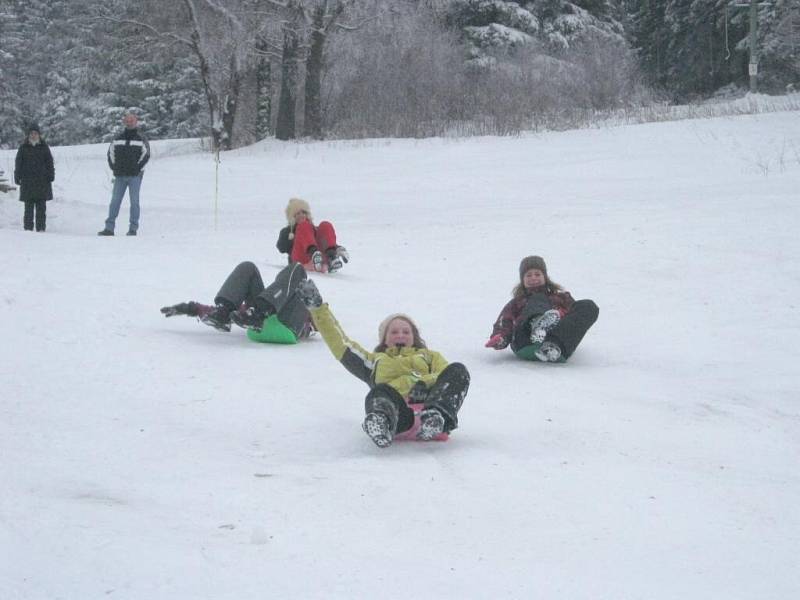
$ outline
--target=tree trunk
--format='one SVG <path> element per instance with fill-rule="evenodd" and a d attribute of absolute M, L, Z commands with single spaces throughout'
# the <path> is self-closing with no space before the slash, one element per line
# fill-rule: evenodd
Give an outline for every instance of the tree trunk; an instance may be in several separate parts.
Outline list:
<path fill-rule="evenodd" d="M 323 65 L 324 47 L 326 36 L 324 29 L 325 4 L 315 8 L 312 19 L 312 29 L 309 52 L 306 62 L 304 121 L 304 134 L 315 139 L 322 139 L 321 98 L 321 82 Z"/>
<path fill-rule="evenodd" d="M 267 138 L 272 132 L 271 122 L 272 114 L 272 75 L 271 62 L 266 56 L 262 56 L 259 60 L 257 67 L 256 80 L 257 92 L 256 107 L 256 139 L 261 140 Z M 267 48 L 265 43 L 260 43 L 258 49 L 260 52 L 265 53 Z"/>
<path fill-rule="evenodd" d="M 276 138 L 280 140 L 295 139 L 295 112 L 297 77 L 297 60 L 299 48 L 297 31 L 292 27 L 286 27 L 284 31 L 283 50 L 281 64 L 281 84 L 276 129 Z"/>
<path fill-rule="evenodd" d="M 227 93 L 223 100 L 221 143 L 223 150 L 229 150 L 237 146 L 234 136 L 234 126 L 238 104 L 241 81 L 241 77 L 240 73 L 236 71 L 233 59 L 231 61 L 231 74 Z"/>

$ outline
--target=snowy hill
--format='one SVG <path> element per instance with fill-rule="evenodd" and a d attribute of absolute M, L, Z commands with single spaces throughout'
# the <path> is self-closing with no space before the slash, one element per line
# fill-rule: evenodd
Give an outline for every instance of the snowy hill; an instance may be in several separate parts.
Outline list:
<path fill-rule="evenodd" d="M 222 156 L 216 226 L 213 159 L 195 141 L 157 142 L 143 183 L 140 237 L 99 238 L 111 190 L 104 145 L 55 148 L 56 182 L 45 235 L 21 231 L 22 204 L 0 194 L 0 324 L 3 334 L 0 407 L 0 549 L 0 596 L 11 599 L 185 599 L 306 598 L 789 599 L 800 595 L 800 475 L 799 344 L 800 118 L 794 112 L 502 138 L 261 144 Z M 448 443 L 400 443 L 381 451 L 359 430 L 367 388 L 336 363 L 319 337 L 291 347 L 252 344 L 240 330 L 225 335 L 187 318 L 164 319 L 157 308 L 183 300 L 211 301 L 226 274 L 239 260 L 254 260 L 269 278 L 285 263 L 274 246 L 289 196 L 309 199 L 316 218 L 333 220 L 353 260 L 341 273 L 316 280 L 349 336 L 372 348 L 381 318 L 398 310 L 415 316 L 430 346 L 471 369 L 472 383 L 458 429 Z M 533 253 L 546 257 L 551 276 L 578 297 L 595 299 L 601 317 L 567 365 L 541 365 L 482 348 L 497 314 L 510 295 L 520 258 Z M 14 151 L 2 151 L 0 168 L 12 173 Z M 127 199 L 117 226 L 123 234 L 127 224 Z"/>

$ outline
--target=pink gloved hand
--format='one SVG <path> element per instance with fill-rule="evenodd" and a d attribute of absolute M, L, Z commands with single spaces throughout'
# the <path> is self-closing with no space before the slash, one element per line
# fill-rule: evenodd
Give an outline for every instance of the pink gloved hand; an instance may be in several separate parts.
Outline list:
<path fill-rule="evenodd" d="M 506 348 L 509 344 L 501 334 L 495 334 L 486 342 L 485 347 L 492 348 L 496 350 L 500 350 Z"/>

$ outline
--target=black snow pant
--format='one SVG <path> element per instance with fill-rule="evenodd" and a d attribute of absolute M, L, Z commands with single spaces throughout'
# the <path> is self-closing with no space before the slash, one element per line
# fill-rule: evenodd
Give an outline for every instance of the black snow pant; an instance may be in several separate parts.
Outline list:
<path fill-rule="evenodd" d="M 544 341 L 550 341 L 558 344 L 562 351 L 563 359 L 569 358 L 574 352 L 586 333 L 597 320 L 599 313 L 599 309 L 593 300 L 584 299 L 576 301 L 572 306 L 570 310 L 548 334 Z M 511 348 L 516 353 L 526 347 L 531 345 L 531 318 L 521 323 L 513 333 Z"/>
<path fill-rule="evenodd" d="M 24 202 L 25 206 L 24 212 L 23 223 L 24 229 L 31 231 L 34 229 L 34 212 L 35 214 L 35 225 L 36 231 L 45 231 L 46 227 L 46 199 L 41 199 L 39 200 L 27 200 Z"/>
<path fill-rule="evenodd" d="M 465 366 L 460 363 L 451 363 L 444 369 L 428 392 L 427 397 L 423 403 L 425 408 L 437 408 L 445 418 L 444 432 L 450 432 L 458 427 L 457 415 L 463 403 L 469 387 L 470 376 Z M 388 416 L 394 433 L 401 433 L 410 429 L 414 423 L 414 413 L 397 390 L 386 384 L 378 384 L 370 391 L 365 400 L 365 407 L 366 413 L 380 411 Z"/>
<path fill-rule="evenodd" d="M 236 266 L 224 282 L 215 298 L 215 304 L 227 304 L 231 310 L 237 309 L 242 303 L 255 307 L 266 315 L 276 314 L 280 322 L 299 336 L 309 318 L 308 310 L 295 292 L 299 282 L 307 278 L 304 267 L 298 263 L 292 263 L 279 272 L 275 279 L 269 286 L 265 287 L 260 272 L 254 263 L 246 261 Z"/>

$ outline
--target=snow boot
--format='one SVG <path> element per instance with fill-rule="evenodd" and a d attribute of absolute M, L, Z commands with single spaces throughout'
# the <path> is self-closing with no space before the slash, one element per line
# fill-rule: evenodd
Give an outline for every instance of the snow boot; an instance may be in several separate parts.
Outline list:
<path fill-rule="evenodd" d="M 300 299 L 307 308 L 316 308 L 322 305 L 323 300 L 320 293 L 313 280 L 307 279 L 299 283 L 296 288 L 296 293 Z"/>
<path fill-rule="evenodd" d="M 328 272 L 333 273 L 339 270 L 343 267 L 343 262 L 341 258 L 337 255 L 335 248 L 330 248 L 326 251 L 326 255 L 328 260 Z"/>
<path fill-rule="evenodd" d="M 531 325 L 531 342 L 534 344 L 541 344 L 545 339 L 549 331 L 557 325 L 560 320 L 560 313 L 556 309 L 552 309 L 545 312 L 537 319 L 532 320 Z"/>
<path fill-rule="evenodd" d="M 366 416 L 361 427 L 378 447 L 385 448 L 391 445 L 398 426 L 399 416 L 399 409 L 391 397 L 392 391 L 384 389 L 379 385 L 370 392 L 365 400 Z M 399 394 L 395 400 L 406 406 Z M 411 413 L 411 420 L 413 423 L 413 413 Z"/>
<path fill-rule="evenodd" d="M 311 256 L 310 258 L 313 265 L 314 270 L 318 272 L 322 272 L 324 267 L 324 261 L 323 254 L 319 250 L 315 249 L 311 252 Z"/>
<path fill-rule="evenodd" d="M 436 408 L 425 408 L 420 414 L 420 428 L 417 434 L 417 438 L 423 441 L 429 441 L 444 432 L 445 420 L 441 412 Z"/>
<path fill-rule="evenodd" d="M 227 305 L 219 303 L 211 312 L 201 317 L 201 322 L 214 328 L 220 331 L 227 332 L 231 332 L 231 309 Z"/>
<path fill-rule="evenodd" d="M 349 262 L 349 255 L 346 249 L 341 246 L 336 246 L 338 247 L 328 249 L 326 253 L 328 258 L 329 273 L 333 273 L 341 269 L 345 263 Z"/>
<path fill-rule="evenodd" d="M 362 425 L 363 429 L 376 445 L 381 448 L 385 448 L 391 445 L 393 438 L 393 432 L 390 426 L 390 420 L 388 416 L 382 412 L 373 412 L 366 415 Z"/>
<path fill-rule="evenodd" d="M 562 356 L 562 351 L 558 344 L 551 341 L 545 341 L 535 353 L 537 359 L 543 362 L 559 362 Z"/>
<path fill-rule="evenodd" d="M 233 311 L 230 315 L 231 322 L 239 327 L 246 329 L 251 329 L 257 332 L 261 332 L 266 314 L 259 310 L 254 306 L 250 306 L 243 310 Z"/>

